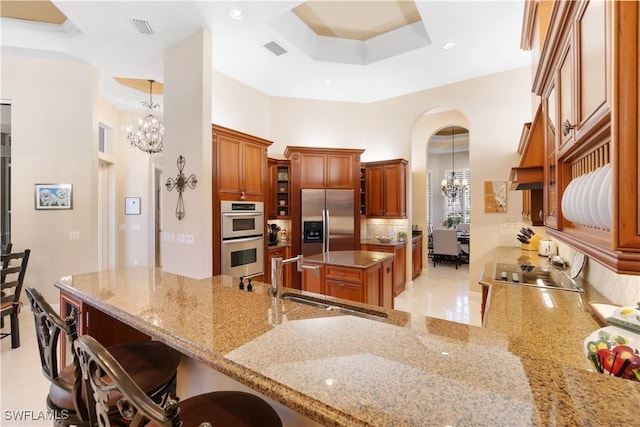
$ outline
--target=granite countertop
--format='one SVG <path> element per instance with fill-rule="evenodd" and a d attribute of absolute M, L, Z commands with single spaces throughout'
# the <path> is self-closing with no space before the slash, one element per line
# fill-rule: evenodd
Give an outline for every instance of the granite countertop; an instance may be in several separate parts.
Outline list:
<path fill-rule="evenodd" d="M 138 267 L 64 277 L 55 283 L 58 288 L 97 308 L 326 426 L 359 426 L 489 425 L 498 426 L 545 425 L 635 425 L 640 417 L 640 383 L 592 372 L 581 347 L 585 338 L 599 327 L 588 311 L 588 298 L 601 298 L 585 284 L 586 294 L 509 285 L 491 285 L 484 326 L 478 327 L 390 310 L 392 322 L 381 322 L 345 315 L 271 297 L 262 283 L 255 283 L 253 293 L 236 289 L 237 279 L 224 275 L 198 280 Z M 508 262 L 518 258 L 520 250 L 500 248 L 482 259 Z"/>
<path fill-rule="evenodd" d="M 399 241 L 395 239 L 389 242 L 385 243 L 379 241 L 375 239 L 361 239 L 360 243 L 369 245 L 386 246 L 393 247 L 406 245 L 406 241 Z"/>
<path fill-rule="evenodd" d="M 304 262 L 329 265 L 360 268 L 366 269 L 378 263 L 393 259 L 395 254 L 383 252 L 354 250 L 350 250 L 346 251 L 333 251 L 304 257 Z"/>
<path fill-rule="evenodd" d="M 283 242 L 285 241 L 277 241 L 279 242 L 273 245 L 267 245 L 267 248 L 270 249 L 277 249 L 285 247 L 289 247 L 291 246 L 291 242 L 289 241 Z"/>

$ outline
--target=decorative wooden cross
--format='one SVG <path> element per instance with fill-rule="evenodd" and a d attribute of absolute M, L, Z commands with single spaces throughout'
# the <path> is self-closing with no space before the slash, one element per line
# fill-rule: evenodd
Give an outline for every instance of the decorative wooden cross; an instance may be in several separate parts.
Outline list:
<path fill-rule="evenodd" d="M 185 215 L 184 205 L 182 195 L 183 191 L 188 187 L 194 190 L 197 180 L 194 174 L 191 174 L 187 179 L 183 172 L 186 160 L 181 154 L 177 160 L 177 165 L 179 173 L 176 179 L 170 178 L 167 181 L 166 186 L 169 191 L 177 187 L 178 195 L 178 199 L 175 212 L 176 216 L 179 220 L 183 219 Z"/>

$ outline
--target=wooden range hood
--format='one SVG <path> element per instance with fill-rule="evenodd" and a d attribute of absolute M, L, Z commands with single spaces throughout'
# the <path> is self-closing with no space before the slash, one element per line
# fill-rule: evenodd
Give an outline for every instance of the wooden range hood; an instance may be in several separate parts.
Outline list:
<path fill-rule="evenodd" d="M 533 121 L 524 124 L 518 148 L 518 152 L 522 155 L 519 166 L 512 168 L 510 174 L 511 190 L 542 189 L 544 172 L 543 168 L 544 162 L 544 145 L 543 130 L 541 116 L 541 106 L 539 106 Z"/>

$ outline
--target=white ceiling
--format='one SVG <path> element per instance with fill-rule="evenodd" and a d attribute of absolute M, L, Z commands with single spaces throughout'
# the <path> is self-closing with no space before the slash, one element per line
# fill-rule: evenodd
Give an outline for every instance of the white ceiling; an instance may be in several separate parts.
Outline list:
<path fill-rule="evenodd" d="M 304 98 L 368 103 L 530 64 L 530 54 L 519 49 L 524 0 L 484 1 L 443 1 L 417 0 L 416 4 L 431 44 L 365 65 L 359 65 L 313 60 L 298 47 L 300 41 L 290 39 L 276 23 L 302 1 L 130 1 L 52 0 L 69 19 L 63 27 L 2 18 L 2 47 L 22 54 L 71 57 L 92 63 L 100 70 L 101 93 L 122 109 L 141 103 L 139 94 L 112 81 L 113 76 L 163 80 L 163 51 L 201 29 L 206 28 L 212 32 L 214 69 L 271 96 Z M 131 21 L 132 17 L 147 20 L 154 31 L 153 35 L 141 35 Z M 277 57 L 264 48 L 264 43 L 275 41 L 289 51 Z M 239 21 L 229 18 L 230 8 L 240 8 L 245 18 Z M 448 51 L 441 48 L 442 44 L 454 39 L 458 47 Z"/>

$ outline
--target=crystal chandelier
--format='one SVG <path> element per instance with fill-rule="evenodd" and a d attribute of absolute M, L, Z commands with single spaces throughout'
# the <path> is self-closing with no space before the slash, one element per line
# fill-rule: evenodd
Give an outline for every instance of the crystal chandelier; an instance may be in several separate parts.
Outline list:
<path fill-rule="evenodd" d="M 135 147 L 144 152 L 156 155 L 161 153 L 163 149 L 164 126 L 150 113 L 155 109 L 159 108 L 159 104 L 153 102 L 152 97 L 152 87 L 154 80 L 149 80 L 149 101 L 143 101 L 141 104 L 151 112 L 143 118 L 138 120 L 138 126 L 135 130 L 131 125 L 127 130 L 127 138 L 131 147 Z"/>
<path fill-rule="evenodd" d="M 452 143 L 451 147 L 452 159 L 452 167 L 451 176 L 449 180 L 446 178 L 442 180 L 441 185 L 442 194 L 453 203 L 459 196 L 461 198 L 468 186 L 466 179 L 463 179 L 461 184 L 457 178 L 455 173 L 454 158 L 454 128 L 452 125 L 451 129 L 451 133 Z"/>

